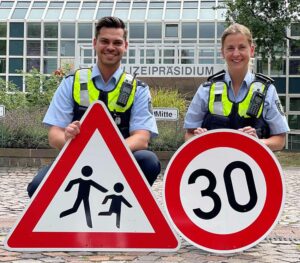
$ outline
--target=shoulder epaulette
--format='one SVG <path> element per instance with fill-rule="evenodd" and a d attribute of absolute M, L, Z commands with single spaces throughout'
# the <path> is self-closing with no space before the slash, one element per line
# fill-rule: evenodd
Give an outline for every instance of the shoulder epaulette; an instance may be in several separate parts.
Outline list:
<path fill-rule="evenodd" d="M 144 82 L 138 79 L 137 80 L 137 86 L 147 87 L 148 85 Z"/>
<path fill-rule="evenodd" d="M 221 71 L 220 71 L 208 77 L 207 80 L 208 81 L 210 82 L 211 81 L 223 80 L 226 73 L 226 72 L 227 71 L 223 70 Z"/>
<path fill-rule="evenodd" d="M 207 81 L 203 83 L 202 82 L 202 87 L 210 87 L 212 83 L 211 81 Z"/>
<path fill-rule="evenodd" d="M 274 83 L 274 79 L 271 78 L 265 75 L 260 73 L 256 73 L 255 76 L 257 79 L 265 83 L 270 84 Z"/>

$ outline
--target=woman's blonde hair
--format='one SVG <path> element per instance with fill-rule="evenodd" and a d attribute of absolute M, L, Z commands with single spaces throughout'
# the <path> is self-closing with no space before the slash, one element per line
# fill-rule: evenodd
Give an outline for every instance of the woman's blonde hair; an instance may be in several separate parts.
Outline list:
<path fill-rule="evenodd" d="M 249 29 L 245 26 L 237 23 L 235 23 L 226 28 L 221 37 L 221 43 L 223 48 L 226 37 L 232 34 L 236 34 L 239 33 L 247 37 L 248 42 L 251 46 L 253 43 L 253 39 L 252 34 Z"/>

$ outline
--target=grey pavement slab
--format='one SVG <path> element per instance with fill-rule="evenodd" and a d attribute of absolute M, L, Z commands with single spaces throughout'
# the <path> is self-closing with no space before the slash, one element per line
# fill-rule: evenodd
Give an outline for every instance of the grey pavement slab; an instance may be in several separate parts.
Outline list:
<path fill-rule="evenodd" d="M 183 240 L 180 249 L 175 252 L 13 252 L 5 250 L 3 246 L 3 242 L 9 230 L 19 217 L 29 201 L 26 190 L 27 184 L 37 172 L 37 168 L 0 167 L 0 262 L 144 262 L 238 262 L 300 262 L 300 168 L 283 168 L 286 184 L 286 198 L 285 207 L 279 222 L 267 238 L 248 250 L 238 253 L 221 255 L 217 254 L 209 253 L 195 247 Z M 162 205 L 162 193 L 163 181 L 162 174 L 153 186 L 153 191 L 158 203 Z"/>

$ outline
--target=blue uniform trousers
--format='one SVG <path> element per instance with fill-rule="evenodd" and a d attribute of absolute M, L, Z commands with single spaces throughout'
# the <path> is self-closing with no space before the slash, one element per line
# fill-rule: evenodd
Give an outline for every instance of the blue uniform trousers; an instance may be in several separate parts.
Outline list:
<path fill-rule="evenodd" d="M 152 151 L 146 150 L 141 150 L 133 152 L 133 154 L 137 162 L 144 174 L 149 184 L 152 186 L 155 181 L 161 170 L 161 166 L 157 156 Z M 51 164 L 46 166 L 42 168 L 28 185 L 27 190 L 29 197 L 31 197 L 40 184 L 47 173 L 51 166 Z"/>

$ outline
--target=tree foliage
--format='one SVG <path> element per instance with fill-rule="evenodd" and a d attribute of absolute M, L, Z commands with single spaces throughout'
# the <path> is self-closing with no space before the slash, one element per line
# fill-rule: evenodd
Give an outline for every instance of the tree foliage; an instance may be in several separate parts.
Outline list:
<path fill-rule="evenodd" d="M 300 22 L 300 0 L 225 0 L 225 4 L 227 9 L 226 20 L 229 23 L 236 22 L 245 25 L 250 29 L 254 36 L 257 49 L 263 58 L 270 57 L 275 58 L 275 56 L 280 56 L 284 55 L 286 44 L 286 39 L 291 39 L 287 34 L 287 28 L 294 22 Z"/>

